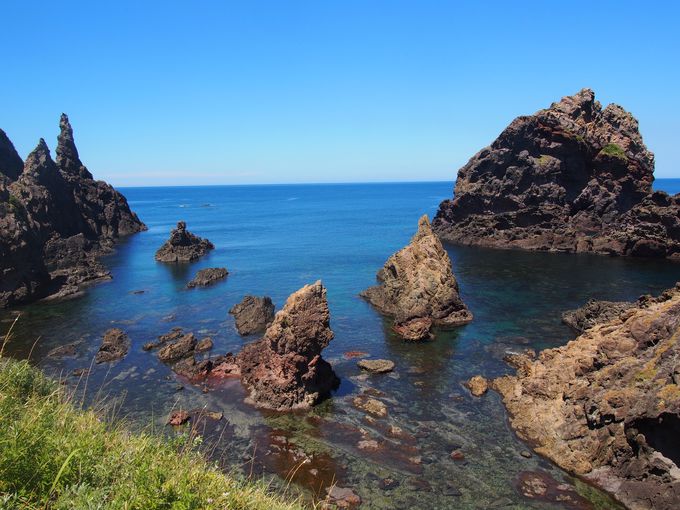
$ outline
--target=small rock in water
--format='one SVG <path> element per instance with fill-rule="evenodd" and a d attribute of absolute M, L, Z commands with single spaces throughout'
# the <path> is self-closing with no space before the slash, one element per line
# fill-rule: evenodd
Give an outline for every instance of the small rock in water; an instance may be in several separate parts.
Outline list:
<path fill-rule="evenodd" d="M 102 343 L 95 357 L 95 363 L 111 362 L 120 359 L 126 355 L 130 346 L 130 340 L 125 332 L 117 328 L 107 330 L 104 335 Z"/>
<path fill-rule="evenodd" d="M 188 412 L 179 410 L 180 411 L 173 411 L 170 415 L 168 419 L 167 424 L 173 426 L 179 426 L 184 424 L 189 421 L 190 415 Z"/>
<path fill-rule="evenodd" d="M 199 341 L 194 349 L 198 352 L 202 352 L 210 350 L 213 348 L 213 341 L 210 337 L 206 337 Z"/>
<path fill-rule="evenodd" d="M 447 481 L 446 486 L 443 492 L 445 496 L 461 496 L 461 492 L 457 487 L 456 485 L 449 481 Z"/>
<path fill-rule="evenodd" d="M 199 270 L 194 278 L 186 284 L 188 288 L 203 287 L 214 284 L 214 283 L 227 277 L 228 273 L 227 269 L 222 267 L 216 268 L 208 268 Z"/>
<path fill-rule="evenodd" d="M 378 417 L 383 418 L 387 416 L 388 412 L 386 405 L 382 402 L 376 399 L 363 396 L 358 396 L 353 399 L 354 406 L 373 415 Z"/>
<path fill-rule="evenodd" d="M 472 395 L 476 397 L 480 397 L 488 391 L 488 383 L 487 379 L 481 376 L 477 375 L 467 381 L 466 385 L 472 394 Z"/>
<path fill-rule="evenodd" d="M 360 351 L 348 351 L 343 354 L 343 355 L 346 359 L 352 359 L 365 357 L 370 355 L 366 352 Z"/>
<path fill-rule="evenodd" d="M 72 375 L 76 377 L 78 377 L 87 376 L 90 372 L 91 371 L 87 368 L 78 368 L 73 370 Z"/>
<path fill-rule="evenodd" d="M 334 504 L 339 508 L 354 508 L 360 505 L 362 501 L 359 495 L 358 495 L 350 488 L 346 488 L 335 486 L 326 489 L 329 502 Z"/>
<path fill-rule="evenodd" d="M 524 451 L 520 452 L 520 455 L 525 458 L 531 458 L 532 456 L 531 452 L 530 452 L 527 450 L 522 450 Z"/>
<path fill-rule="evenodd" d="M 57 358 L 68 357 L 72 357 L 76 355 L 77 351 L 77 347 L 80 342 L 75 342 L 59 346 L 58 346 L 49 351 L 47 355 L 48 357 Z"/>
<path fill-rule="evenodd" d="M 363 359 L 358 362 L 357 365 L 360 368 L 367 371 L 375 373 L 387 373 L 393 371 L 395 367 L 395 363 L 389 360 L 383 359 L 379 359 L 371 360 Z"/>
<path fill-rule="evenodd" d="M 451 452 L 450 457 L 455 461 L 461 461 L 465 460 L 465 455 L 460 451 L 458 450 Z"/>
<path fill-rule="evenodd" d="M 201 238 L 186 230 L 186 224 L 183 220 L 177 223 L 177 227 L 171 231 L 170 237 L 159 249 L 156 253 L 155 257 L 156 261 L 173 263 L 178 262 L 190 262 L 195 260 L 206 254 L 210 250 L 214 249 L 214 245 L 206 239 Z"/>

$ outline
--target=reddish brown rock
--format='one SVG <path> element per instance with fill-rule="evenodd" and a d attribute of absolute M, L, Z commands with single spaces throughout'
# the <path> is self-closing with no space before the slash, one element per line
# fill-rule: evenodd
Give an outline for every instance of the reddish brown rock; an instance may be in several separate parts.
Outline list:
<path fill-rule="evenodd" d="M 278 410 L 309 408 L 323 399 L 338 385 L 339 381 L 330 364 L 321 357 L 321 353 L 334 336 L 330 326 L 330 316 L 326 296 L 326 288 L 318 281 L 311 285 L 307 285 L 289 296 L 282 310 L 277 313 L 273 322 L 267 329 L 263 338 L 244 347 L 237 357 L 243 383 L 250 392 L 249 401 L 258 406 Z"/>
<path fill-rule="evenodd" d="M 190 420 L 191 416 L 187 411 L 177 410 L 179 411 L 173 411 L 168 418 L 167 424 L 173 426 L 180 426 L 186 423 Z"/>
<path fill-rule="evenodd" d="M 453 274 L 451 261 L 438 238 L 433 232 L 427 217 L 423 216 L 419 219 L 418 230 L 410 244 L 390 257 L 376 276 L 380 284 L 362 292 L 361 295 L 381 312 L 395 318 L 394 330 L 401 336 L 409 340 L 421 340 L 431 337 L 431 326 L 453 327 L 468 323 L 472 320 L 472 315 L 460 298 L 458 284 Z"/>
<path fill-rule="evenodd" d="M 680 445 L 677 432 L 680 427 L 680 371 L 677 361 L 680 357 L 680 283 L 657 298 L 644 297 L 626 312 L 607 322 L 596 324 L 566 346 L 541 352 L 534 362 L 527 357 L 521 361 L 518 375 L 494 379 L 493 386 L 502 396 L 518 435 L 536 446 L 535 450 L 568 471 L 584 477 L 611 492 L 631 509 L 676 509 L 680 503 Z"/>
<path fill-rule="evenodd" d="M 102 343 L 95 357 L 95 362 L 98 363 L 109 362 L 121 359 L 126 355 L 130 347 L 130 341 L 126 333 L 120 329 L 114 328 L 105 332 Z"/>
<path fill-rule="evenodd" d="M 602 254 L 680 258 L 680 194 L 674 196 L 652 191 L 654 156 L 645 146 L 635 118 L 618 105 L 612 104 L 603 109 L 591 90 L 585 89 L 531 115 L 516 118 L 490 146 L 481 150 L 458 172 L 453 199 L 442 202 L 433 223 L 433 228 L 442 239 L 456 243 L 502 248 L 572 252 L 590 252 Z"/>
<path fill-rule="evenodd" d="M 155 255 L 156 260 L 162 262 L 174 263 L 191 262 L 206 254 L 210 250 L 214 249 L 214 245 L 208 240 L 197 236 L 187 230 L 185 221 L 179 221 L 176 228 L 172 230 L 169 238 L 158 250 Z"/>

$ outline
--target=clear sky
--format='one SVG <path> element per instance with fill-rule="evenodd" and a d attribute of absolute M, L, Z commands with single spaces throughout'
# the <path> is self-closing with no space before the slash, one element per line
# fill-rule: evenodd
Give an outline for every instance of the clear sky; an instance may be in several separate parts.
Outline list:
<path fill-rule="evenodd" d="M 457 169 L 482 147 L 489 144 L 515 116 L 531 113 L 586 86 L 594 89 L 600 102 L 618 102 L 638 117 L 645 141 L 656 155 L 657 177 L 680 177 L 680 11 L 679 2 L 599 1 L 472 2 L 375 0 L 111 1 L 60 1 L 2 0 L 1 31 L 0 123 L 24 158 L 42 135 L 54 149 L 60 112 L 69 113 L 82 159 L 95 175 L 116 185 L 153 185 L 424 180 L 454 180 Z"/>

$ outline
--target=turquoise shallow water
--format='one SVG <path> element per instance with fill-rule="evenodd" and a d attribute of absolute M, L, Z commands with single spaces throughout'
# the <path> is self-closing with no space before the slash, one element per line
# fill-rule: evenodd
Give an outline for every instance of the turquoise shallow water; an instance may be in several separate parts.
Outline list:
<path fill-rule="evenodd" d="M 433 215 L 440 201 L 450 196 L 451 183 L 371 184 L 201 187 L 183 188 L 130 188 L 122 190 L 150 231 L 127 238 L 106 261 L 114 280 L 91 288 L 83 297 L 66 301 L 25 306 L 9 353 L 19 357 L 28 356 L 50 373 L 63 376 L 69 385 L 85 390 L 87 400 L 107 398 L 120 401 L 120 413 L 139 426 L 153 424 L 162 427 L 168 412 L 174 407 L 220 409 L 226 417 L 218 423 L 207 424 L 204 433 L 215 457 L 230 469 L 291 480 L 306 494 L 322 494 L 329 483 L 353 487 L 362 499 L 364 508 L 574 508 L 564 503 L 528 499 L 516 488 L 519 475 L 526 471 L 543 471 L 560 481 L 571 483 L 564 473 L 538 457 L 524 458 L 520 453 L 528 448 L 513 435 L 498 396 L 492 393 L 474 400 L 460 384 L 474 374 L 493 376 L 509 371 L 501 359 L 507 351 L 562 345 L 574 336 L 560 321 L 560 312 L 583 304 L 588 298 L 633 299 L 644 293 L 656 293 L 680 281 L 680 263 L 592 256 L 501 251 L 448 246 L 463 296 L 476 318 L 469 326 L 438 334 L 435 342 L 408 345 L 391 334 L 388 322 L 357 296 L 360 291 L 374 283 L 375 274 L 388 256 L 408 242 L 422 213 Z M 291 292 L 320 278 L 327 287 L 335 338 L 324 354 L 343 381 L 335 396 L 308 414 L 282 415 L 260 412 L 242 403 L 244 393 L 238 382 L 230 382 L 208 393 L 181 381 L 151 353 L 143 352 L 142 344 L 178 325 L 215 340 L 215 352 L 237 351 L 247 340 L 237 334 L 227 310 L 245 294 L 270 295 L 279 308 Z M 170 266 L 154 262 L 153 254 L 179 219 L 186 220 L 190 230 L 213 241 L 217 249 L 193 265 Z M 74 368 L 89 367 L 104 330 L 116 326 L 126 330 L 134 343 L 128 356 L 117 364 L 95 366 L 86 383 L 69 375 Z M 394 360 L 398 368 L 390 375 L 366 377 L 344 353 L 360 351 Z M 231 273 L 226 281 L 208 289 L 185 290 L 185 284 L 199 268 L 225 265 Z M 368 390 L 388 406 L 388 418 L 373 422 L 352 406 L 352 398 Z M 55 360 L 45 355 L 58 344 L 80 341 L 76 357 Z M 680 180 L 656 181 L 656 188 L 680 191 Z M 597 505 L 582 502 L 575 507 L 612 508 L 606 500 Z M 2 313 L 0 328 L 5 330 L 14 314 Z M 378 450 L 359 448 L 366 441 L 377 440 Z M 387 477 L 396 481 L 387 491 L 381 480 Z M 452 460 L 453 450 L 462 452 L 464 460 Z"/>

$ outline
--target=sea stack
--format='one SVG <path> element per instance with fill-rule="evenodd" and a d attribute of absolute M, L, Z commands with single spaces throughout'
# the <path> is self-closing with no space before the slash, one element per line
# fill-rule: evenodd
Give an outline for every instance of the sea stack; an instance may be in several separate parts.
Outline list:
<path fill-rule="evenodd" d="M 50 296 L 57 297 L 75 294 L 81 291 L 84 285 L 109 277 L 109 273 L 98 260 L 99 256 L 108 252 L 119 237 L 141 231 L 147 228 L 130 209 L 124 196 L 104 182 L 94 180 L 79 158 L 68 117 L 62 113 L 57 148 L 57 161 L 53 160 L 46 142 L 41 139 L 24 164 L 4 131 L 0 130 L 0 275 L 0 307 L 6 307 Z"/>
<path fill-rule="evenodd" d="M 394 331 L 407 340 L 421 340 L 433 337 L 430 329 L 434 326 L 446 328 L 459 326 L 470 322 L 473 316 L 460 298 L 458 284 L 453 272 L 450 258 L 432 229 L 428 218 L 425 214 L 418 222 L 418 230 L 407 246 L 391 256 L 376 276 L 380 284 L 362 292 L 361 296 L 365 298 L 383 314 L 394 317 Z"/>
<path fill-rule="evenodd" d="M 257 406 L 280 411 L 310 408 L 327 396 L 340 383 L 330 364 L 321 357 L 321 353 L 333 338 L 325 287 L 318 281 L 311 285 L 306 285 L 289 296 L 283 308 L 279 311 L 261 339 L 245 346 L 237 357 L 237 363 L 240 368 L 242 382 L 250 392 L 248 400 Z"/>
<path fill-rule="evenodd" d="M 677 361 L 680 357 L 680 284 L 656 298 L 645 297 L 609 321 L 596 322 L 579 337 L 563 347 L 543 351 L 535 361 L 525 359 L 517 375 L 495 379 L 492 385 L 502 396 L 510 415 L 510 422 L 520 437 L 534 445 L 537 452 L 570 472 L 581 476 L 611 492 L 630 509 L 675 509 L 680 498 L 680 367 Z"/>
<path fill-rule="evenodd" d="M 443 240 L 456 243 L 501 248 L 656 257 L 664 257 L 680 260 L 680 193 L 674 196 L 652 191 L 654 157 L 644 144 L 636 119 L 619 105 L 611 104 L 603 109 L 592 90 L 584 89 L 532 115 L 517 117 L 489 147 L 484 148 L 459 170 L 452 200 L 443 201 L 433 222 L 433 229 Z"/>
<path fill-rule="evenodd" d="M 176 228 L 172 230 L 169 239 L 156 251 L 155 258 L 157 261 L 170 263 L 181 262 L 191 262 L 201 257 L 214 248 L 214 245 L 208 240 L 197 236 L 187 230 L 185 221 L 179 221 Z"/>

